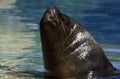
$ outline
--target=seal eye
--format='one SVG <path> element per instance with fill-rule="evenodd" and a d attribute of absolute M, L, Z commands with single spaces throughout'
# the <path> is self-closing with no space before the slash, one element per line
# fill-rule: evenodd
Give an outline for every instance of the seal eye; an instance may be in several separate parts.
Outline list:
<path fill-rule="evenodd" d="M 61 15 L 61 19 L 64 20 L 66 19 L 62 13 Z"/>
<path fill-rule="evenodd" d="M 67 15 L 63 14 L 61 14 L 61 19 L 66 25 L 69 24 L 69 20 L 70 21 Z"/>

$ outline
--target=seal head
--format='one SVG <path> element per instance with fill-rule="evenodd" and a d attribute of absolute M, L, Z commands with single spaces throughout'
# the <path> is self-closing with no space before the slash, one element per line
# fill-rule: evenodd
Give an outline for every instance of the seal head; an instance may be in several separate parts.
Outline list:
<path fill-rule="evenodd" d="M 55 73 L 57 73 L 63 76 L 74 74 L 82 74 L 86 72 L 87 73 L 90 71 L 102 73 L 105 73 L 114 71 L 115 69 L 112 65 L 108 60 L 100 46 L 88 31 L 83 28 L 82 25 L 78 23 L 74 20 L 68 16 L 62 13 L 55 7 L 50 7 L 50 8 L 46 10 L 40 23 L 40 27 L 42 46 L 43 50 L 44 64 L 46 69 Z"/>
<path fill-rule="evenodd" d="M 70 29 L 64 25 L 66 24 L 66 26 L 69 20 L 68 17 L 63 14 L 61 14 L 59 10 L 55 7 L 52 7 L 47 10 L 46 11 L 44 14 L 44 15 L 41 21 L 41 29 L 42 27 L 44 30 L 48 30 L 45 32 L 51 32 L 49 33 L 48 33 L 47 37 L 50 39 L 51 38 L 53 42 L 54 41 L 55 42 L 54 40 L 56 40 L 57 41 L 63 39 L 61 38 L 65 38 L 68 31 L 66 31 Z M 53 38 L 57 38 L 56 39 L 53 40 Z M 44 26 L 43 28 L 42 26 L 43 24 Z M 58 39 L 58 35 L 60 35 L 59 37 Z M 52 41 L 50 40 L 48 40 L 50 41 Z"/>

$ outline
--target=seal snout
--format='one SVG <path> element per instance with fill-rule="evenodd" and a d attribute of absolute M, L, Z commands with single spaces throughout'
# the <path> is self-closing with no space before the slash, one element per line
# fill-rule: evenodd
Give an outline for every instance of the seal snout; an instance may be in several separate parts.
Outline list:
<path fill-rule="evenodd" d="M 50 12 L 56 12 L 57 10 L 57 8 L 56 7 L 52 7 L 48 9 Z"/>
<path fill-rule="evenodd" d="M 51 8 L 47 9 L 44 15 L 44 19 L 46 19 L 46 22 L 51 22 L 52 24 L 56 24 L 58 21 L 59 16 L 60 18 L 60 12 L 58 8 L 54 7 L 49 7 Z"/>
<path fill-rule="evenodd" d="M 56 7 L 52 7 L 47 10 L 51 13 L 51 15 L 57 14 L 58 13 L 59 15 L 59 11 Z"/>
<path fill-rule="evenodd" d="M 50 7 L 46 12 L 46 13 L 49 17 L 53 17 L 57 15 L 57 17 L 60 13 L 59 10 L 55 7 Z"/>

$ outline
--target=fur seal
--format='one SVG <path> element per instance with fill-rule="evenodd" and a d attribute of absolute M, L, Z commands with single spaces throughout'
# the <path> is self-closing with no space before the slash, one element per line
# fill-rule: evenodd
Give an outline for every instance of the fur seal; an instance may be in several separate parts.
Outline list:
<path fill-rule="evenodd" d="M 116 70 L 113 66 L 109 61 L 105 55 L 104 52 L 100 46 L 93 37 L 86 29 L 82 27 L 82 25 L 78 23 L 70 17 L 65 14 L 61 13 L 56 7 L 50 7 L 50 8 L 46 10 L 41 20 L 40 24 L 40 28 L 42 45 L 44 61 L 45 70 L 46 69 L 54 73 L 56 73 L 62 76 L 66 76 L 80 74 L 87 73 L 87 76 L 91 75 L 89 74 L 94 74 L 101 75 Z"/>

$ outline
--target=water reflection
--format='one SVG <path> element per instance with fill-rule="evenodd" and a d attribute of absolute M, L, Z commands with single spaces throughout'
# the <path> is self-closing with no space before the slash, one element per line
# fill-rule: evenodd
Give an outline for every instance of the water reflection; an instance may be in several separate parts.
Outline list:
<path fill-rule="evenodd" d="M 15 76 L 8 75 L 4 72 L 9 71 L 44 71 L 43 64 L 42 53 L 40 53 L 41 49 L 40 45 L 40 41 L 38 28 L 38 24 L 34 23 L 25 23 L 20 20 L 27 19 L 17 15 L 22 12 L 19 10 L 13 9 L 15 8 L 11 5 L 16 1 L 14 0 L 9 0 L 11 1 L 5 0 L 0 0 L 0 21 L 1 19 L 0 24 L 0 78 L 3 79 L 24 79 L 22 78 L 17 77 L 14 75 Z M 29 78 L 25 77 L 25 79 L 37 79 L 35 78 Z"/>
<path fill-rule="evenodd" d="M 58 76 L 54 74 L 46 72 L 31 72 L 27 71 L 29 72 L 8 72 L 6 73 L 10 75 L 3 75 L 9 77 L 9 78 L 20 79 L 24 79 L 22 78 L 27 79 L 117 79 L 118 78 L 119 79 L 119 76 L 115 76 L 114 74 L 112 75 L 107 75 L 100 78 L 96 75 L 94 74 L 95 75 L 91 74 L 89 76 L 85 76 L 88 74 L 83 73 L 85 74 L 79 75 L 71 75 L 67 77 L 64 77 Z M 117 75 L 119 75 L 118 73 Z"/>
<path fill-rule="evenodd" d="M 15 7 L 12 5 L 11 4 L 16 2 L 16 0 L 8 0 L 10 1 L 6 0 L 0 0 L 0 10 L 1 8 L 4 9 L 9 9 Z"/>
<path fill-rule="evenodd" d="M 39 32 L 39 22 L 42 15 L 46 8 L 53 5 L 57 5 L 61 10 L 80 22 L 91 32 L 105 50 L 106 54 L 113 64 L 117 69 L 120 69 L 120 57 L 119 59 L 120 53 L 120 47 L 119 42 L 120 44 L 119 37 L 120 39 L 119 33 L 120 35 L 119 26 L 119 20 L 120 22 L 119 15 L 119 4 L 119 0 L 113 1 L 114 0 L 108 1 L 109 0 L 104 1 L 98 0 L 90 0 L 92 1 L 86 0 L 79 0 L 81 1 L 73 0 L 69 1 L 53 0 L 48 1 L 44 0 L 36 0 L 38 1 L 32 0 L 0 0 L 0 78 L 3 79 L 48 79 L 45 77 L 46 78 L 38 77 L 40 78 L 34 77 L 18 77 L 14 75 L 15 74 L 11 75 L 6 74 L 6 71 L 13 71 L 11 72 L 18 71 L 31 71 L 36 73 L 38 71 L 42 72 L 45 71 L 43 65 L 42 51 L 40 43 Z M 71 79 L 80 79 L 76 77 L 77 78 L 68 78 Z M 75 9 L 79 7 L 80 11 Z M 52 78 L 55 79 L 57 78 Z"/>
<path fill-rule="evenodd" d="M 27 78 L 32 79 L 97 79 L 97 76 L 91 77 L 90 75 L 89 77 L 84 74 L 85 75 L 77 75 L 66 77 L 57 76 L 57 75 L 51 73 L 41 72 L 8 72 L 6 73 L 10 75 L 3 75 L 6 76 L 9 78 L 20 79 L 24 78 L 25 79 L 29 79 Z"/>

